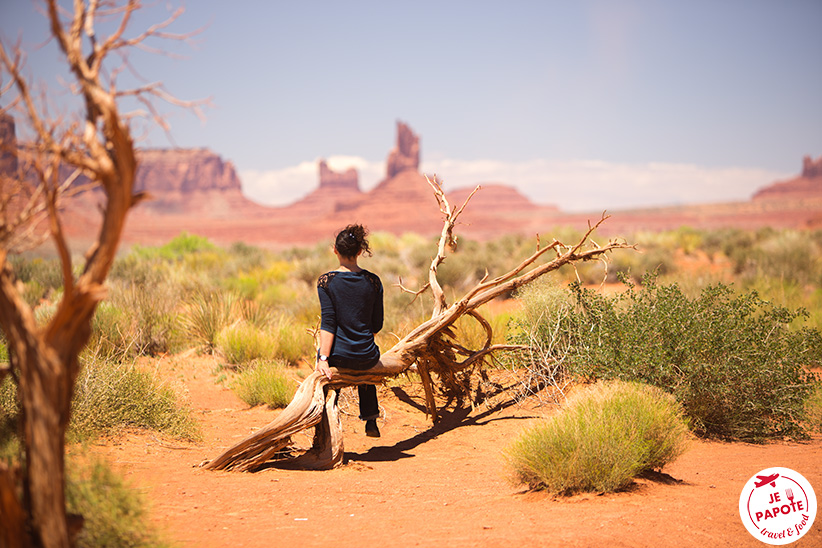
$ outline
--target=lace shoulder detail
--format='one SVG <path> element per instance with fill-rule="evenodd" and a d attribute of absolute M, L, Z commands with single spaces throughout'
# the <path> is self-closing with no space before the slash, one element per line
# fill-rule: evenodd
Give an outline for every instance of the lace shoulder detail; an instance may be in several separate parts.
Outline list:
<path fill-rule="evenodd" d="M 371 284 L 374 289 L 378 293 L 382 291 L 382 284 L 380 278 L 375 274 L 369 271 L 365 270 L 363 272 L 367 281 Z"/>
<path fill-rule="evenodd" d="M 337 273 L 336 271 L 332 271 L 321 275 L 318 279 L 317 286 L 318 288 L 327 289 L 330 282 L 336 275 Z"/>

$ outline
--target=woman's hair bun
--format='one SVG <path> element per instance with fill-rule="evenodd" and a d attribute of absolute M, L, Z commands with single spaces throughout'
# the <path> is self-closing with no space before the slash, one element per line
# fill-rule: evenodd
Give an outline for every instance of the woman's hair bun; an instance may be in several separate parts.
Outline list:
<path fill-rule="evenodd" d="M 371 256 L 371 250 L 367 238 L 368 231 L 363 225 L 357 224 L 349 224 L 337 234 L 335 241 L 335 250 L 342 256 L 348 258 L 356 257 L 361 252 Z"/>

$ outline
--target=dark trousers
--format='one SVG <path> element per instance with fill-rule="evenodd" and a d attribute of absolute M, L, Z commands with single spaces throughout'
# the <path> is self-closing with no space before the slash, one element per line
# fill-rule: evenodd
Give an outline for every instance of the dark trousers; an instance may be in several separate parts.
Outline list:
<path fill-rule="evenodd" d="M 366 420 L 377 419 L 379 416 L 379 408 L 376 385 L 361 384 L 357 385 L 359 400 L 359 418 L 362 420 Z M 338 398 L 339 396 L 340 389 L 336 389 Z"/>
<path fill-rule="evenodd" d="M 359 398 L 359 418 L 362 420 L 367 420 L 379 418 L 379 408 L 376 385 L 368 384 L 361 384 L 357 386 Z"/>
<path fill-rule="evenodd" d="M 364 420 L 378 419 L 379 415 L 379 406 L 376 385 L 362 384 L 357 385 L 359 400 L 359 419 Z M 329 364 L 335 367 L 339 367 L 363 371 L 371 368 L 379 361 L 379 357 L 365 362 L 358 362 L 355 360 L 348 360 L 344 361 L 332 355 L 329 360 Z M 317 355 L 319 356 L 319 350 Z"/>

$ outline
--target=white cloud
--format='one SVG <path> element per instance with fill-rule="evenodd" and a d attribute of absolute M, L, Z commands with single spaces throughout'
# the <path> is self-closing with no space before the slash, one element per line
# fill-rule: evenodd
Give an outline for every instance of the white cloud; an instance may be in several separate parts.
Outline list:
<path fill-rule="evenodd" d="M 321 159 L 305 161 L 297 165 L 277 170 L 242 170 L 239 174 L 244 194 L 249 198 L 261 204 L 276 206 L 288 205 L 300 199 L 316 189 L 319 183 L 319 163 Z M 367 191 L 374 187 L 384 176 L 386 165 L 382 162 L 371 162 L 360 157 L 337 155 L 325 159 L 330 169 L 337 171 L 344 171 L 352 167 L 358 170 L 360 188 Z"/>
<path fill-rule="evenodd" d="M 630 208 L 748 200 L 757 189 L 790 175 L 761 169 L 729 167 L 709 168 L 686 164 L 651 163 L 627 164 L 590 160 L 564 161 L 534 160 L 522 162 L 507 162 L 492 160 L 473 160 L 443 159 L 423 163 L 421 171 L 429 175 L 437 175 L 447 189 L 470 187 L 483 183 L 503 183 L 513 186 L 536 203 L 556 205 L 568 212 L 578 211 L 615 210 Z M 306 195 L 318 186 L 318 159 L 279 170 L 259 171 L 247 170 L 240 172 L 244 193 L 251 199 L 269 205 L 287 205 Z M 352 166 L 358 170 L 361 189 L 368 191 L 384 178 L 386 164 L 352 156 L 333 156 L 326 159 L 330 168 L 340 172 Z"/>
<path fill-rule="evenodd" d="M 448 189 L 486 183 L 501 182 L 513 186 L 536 203 L 557 205 L 564 211 L 616 210 L 628 208 L 748 200 L 756 190 L 777 180 L 785 178 L 786 174 L 761 169 L 728 167 L 708 168 L 685 164 L 648 163 L 642 164 L 621 164 L 593 160 L 567 161 L 536 160 L 514 163 L 491 161 L 462 161 L 449 159 L 423 165 L 425 173 L 437 173 Z"/>

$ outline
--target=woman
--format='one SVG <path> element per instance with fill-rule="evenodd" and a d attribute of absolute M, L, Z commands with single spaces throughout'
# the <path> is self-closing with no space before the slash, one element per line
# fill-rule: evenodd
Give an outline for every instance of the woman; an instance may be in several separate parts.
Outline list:
<path fill-rule="evenodd" d="M 330 366 L 346 369 L 363 370 L 369 369 L 379 362 L 380 353 L 373 336 L 383 327 L 383 289 L 379 276 L 359 267 L 357 260 L 362 253 L 372 254 L 367 239 L 367 230 L 361 224 L 348 225 L 336 235 L 334 252 L 339 262 L 339 268 L 321 275 L 318 280 L 317 286 L 322 315 L 320 330 L 320 346 L 317 357 L 316 369 L 331 378 Z M 358 385 L 360 413 L 360 419 L 366 421 L 365 430 L 369 437 L 380 437 L 376 420 L 379 415 L 376 385 Z"/>

